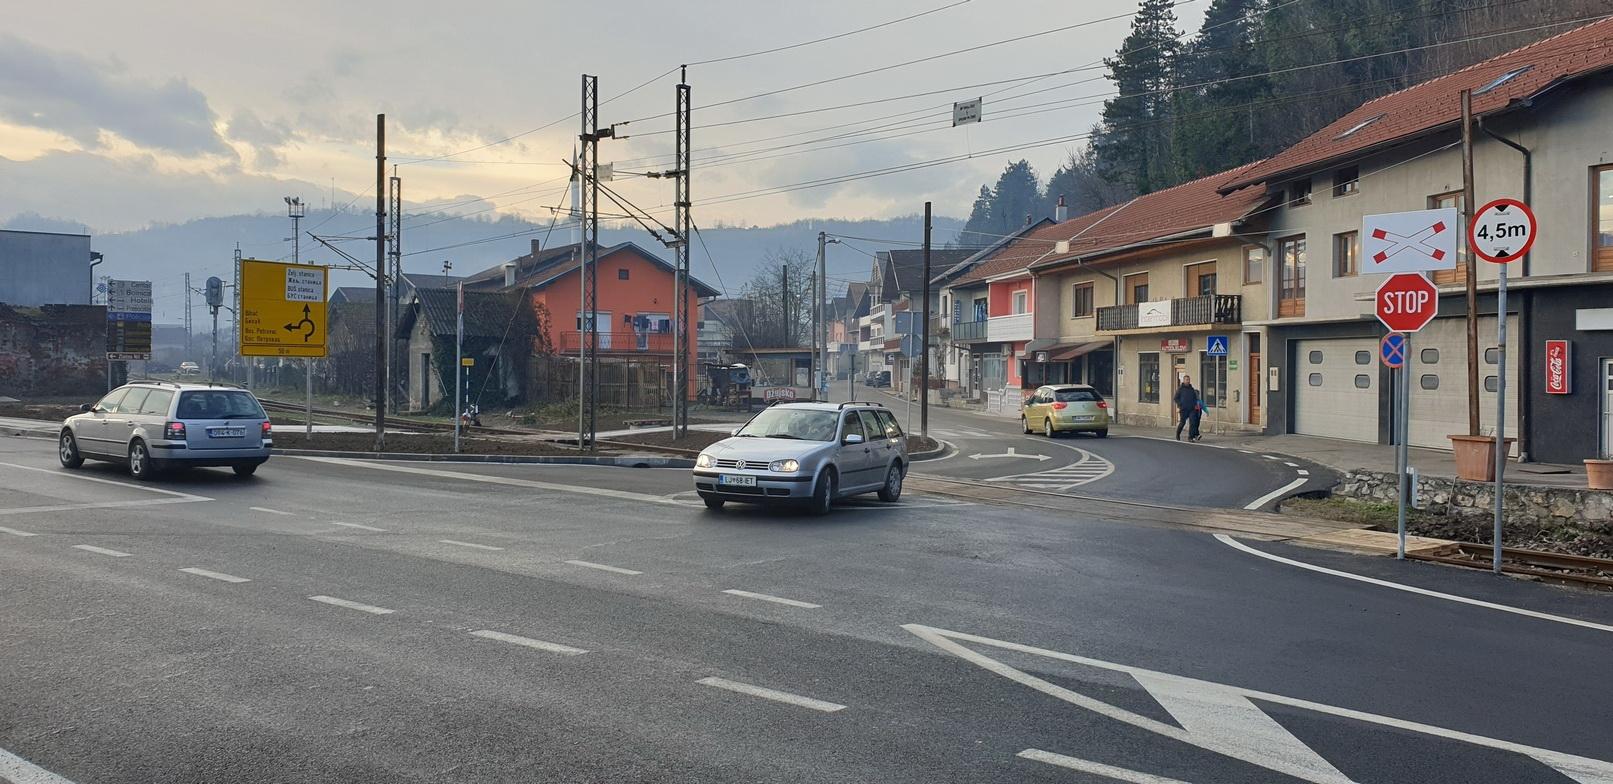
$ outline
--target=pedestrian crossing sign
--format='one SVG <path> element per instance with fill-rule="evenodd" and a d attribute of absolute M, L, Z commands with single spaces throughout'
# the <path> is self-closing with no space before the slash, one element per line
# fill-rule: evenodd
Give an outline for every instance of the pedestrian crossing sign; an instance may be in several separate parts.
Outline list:
<path fill-rule="evenodd" d="M 1224 335 L 1209 335 L 1207 341 L 1205 355 L 1215 357 L 1224 357 L 1228 355 L 1228 337 Z"/>

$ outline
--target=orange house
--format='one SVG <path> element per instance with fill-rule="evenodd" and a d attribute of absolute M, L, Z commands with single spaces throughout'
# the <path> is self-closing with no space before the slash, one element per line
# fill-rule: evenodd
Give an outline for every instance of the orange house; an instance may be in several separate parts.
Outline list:
<path fill-rule="evenodd" d="M 593 329 L 598 331 L 598 350 L 601 358 L 659 358 L 670 362 L 674 352 L 675 268 L 669 262 L 631 242 L 598 249 L 596 314 Z M 561 355 L 576 356 L 586 340 L 580 286 L 580 245 L 572 244 L 543 249 L 538 240 L 532 240 L 530 253 L 465 278 L 467 290 L 526 290 L 536 312 L 540 304 L 549 317 L 543 328 L 550 345 Z M 719 291 L 691 276 L 686 307 L 690 322 L 687 353 L 692 362 L 697 353 L 697 331 L 694 327 L 700 299 L 718 296 Z M 690 373 L 690 392 L 695 389 L 696 373 Z"/>

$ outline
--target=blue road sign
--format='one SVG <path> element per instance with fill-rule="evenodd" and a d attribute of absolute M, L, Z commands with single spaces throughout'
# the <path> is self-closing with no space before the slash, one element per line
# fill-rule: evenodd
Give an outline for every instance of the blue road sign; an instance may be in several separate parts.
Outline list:
<path fill-rule="evenodd" d="M 1403 333 L 1391 332 L 1383 337 L 1380 344 L 1380 358 L 1384 365 L 1392 369 L 1398 369 L 1404 365 L 1406 352 L 1406 337 Z"/>
<path fill-rule="evenodd" d="M 1206 351 L 1206 355 L 1214 357 L 1224 357 L 1228 355 L 1228 351 L 1229 341 L 1227 336 L 1223 335 L 1211 335 L 1207 337 Z"/>

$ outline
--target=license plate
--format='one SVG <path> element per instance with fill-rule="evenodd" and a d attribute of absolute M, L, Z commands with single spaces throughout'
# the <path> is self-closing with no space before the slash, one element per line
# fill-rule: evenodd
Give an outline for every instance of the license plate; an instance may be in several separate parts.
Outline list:
<path fill-rule="evenodd" d="M 747 475 L 723 475 L 719 477 L 719 485 L 752 487 L 756 486 L 756 477 Z"/>
<path fill-rule="evenodd" d="M 1076 422 L 1090 422 L 1095 420 L 1095 416 L 1091 415 L 1079 415 L 1070 417 L 1070 420 Z"/>
<path fill-rule="evenodd" d="M 244 428 L 207 428 L 208 435 L 213 438 L 239 438 L 244 437 L 245 433 Z"/>

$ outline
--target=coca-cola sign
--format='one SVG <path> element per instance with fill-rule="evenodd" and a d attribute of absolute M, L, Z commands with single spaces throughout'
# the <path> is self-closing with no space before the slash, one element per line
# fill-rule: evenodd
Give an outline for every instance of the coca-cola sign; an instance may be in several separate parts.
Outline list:
<path fill-rule="evenodd" d="M 1547 340 L 1545 348 L 1545 390 L 1547 394 L 1566 395 L 1571 393 L 1571 355 L 1570 342 L 1566 340 Z"/>

